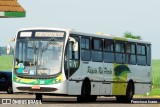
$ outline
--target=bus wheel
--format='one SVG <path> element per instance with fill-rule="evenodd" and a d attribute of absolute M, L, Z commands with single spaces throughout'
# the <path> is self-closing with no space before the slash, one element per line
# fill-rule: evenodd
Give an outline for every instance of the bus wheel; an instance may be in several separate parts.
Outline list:
<path fill-rule="evenodd" d="M 117 103 L 118 102 L 122 103 L 125 102 L 125 96 L 116 96 Z"/>
<path fill-rule="evenodd" d="M 127 87 L 126 94 L 125 98 L 127 103 L 130 103 L 133 98 L 134 92 L 134 84 L 133 83 L 129 83 Z"/>
<path fill-rule="evenodd" d="M 41 100 L 42 102 L 42 94 L 38 93 L 34 94 L 36 95 L 36 100 Z"/>
<path fill-rule="evenodd" d="M 122 96 L 116 96 L 117 102 L 126 103 L 130 103 L 133 98 L 134 92 L 134 84 L 130 82 L 131 83 L 128 83 L 126 91 L 126 95 Z"/>
<path fill-rule="evenodd" d="M 87 78 L 87 80 L 83 82 L 82 88 L 81 91 L 81 95 L 77 96 L 77 101 L 80 102 L 86 102 L 90 101 L 91 95 L 90 96 L 91 88 L 90 82 Z"/>
<path fill-rule="evenodd" d="M 8 95 L 9 94 L 13 94 L 13 91 L 12 86 L 9 86 L 7 90 Z"/>
<path fill-rule="evenodd" d="M 90 95 L 89 100 L 89 101 L 94 102 L 96 101 L 97 97 L 96 95 Z"/>

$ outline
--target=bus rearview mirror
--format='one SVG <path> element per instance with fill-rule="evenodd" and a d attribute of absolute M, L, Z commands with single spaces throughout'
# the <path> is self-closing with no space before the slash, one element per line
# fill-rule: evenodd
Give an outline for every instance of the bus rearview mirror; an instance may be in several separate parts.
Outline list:
<path fill-rule="evenodd" d="M 76 41 L 73 46 L 73 50 L 76 51 L 78 51 L 78 42 Z"/>
<path fill-rule="evenodd" d="M 15 41 L 15 37 L 14 39 L 13 37 L 9 39 L 9 43 L 14 42 Z"/>
<path fill-rule="evenodd" d="M 11 50 L 11 45 L 9 43 L 7 46 L 7 54 L 10 54 Z"/>
<path fill-rule="evenodd" d="M 78 51 L 78 43 L 74 38 L 70 37 L 69 36 L 69 41 L 72 42 L 73 42 L 73 49 L 74 51 Z"/>

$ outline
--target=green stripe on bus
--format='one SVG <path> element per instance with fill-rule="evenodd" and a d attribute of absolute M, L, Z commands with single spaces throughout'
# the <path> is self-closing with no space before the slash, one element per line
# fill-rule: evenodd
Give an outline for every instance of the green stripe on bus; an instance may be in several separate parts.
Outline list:
<path fill-rule="evenodd" d="M 60 83 L 63 81 L 62 78 L 62 74 L 60 74 L 56 77 L 48 79 L 31 79 L 21 78 L 17 76 L 14 74 L 13 75 L 13 81 L 21 84 L 37 85 L 50 85 Z"/>
<path fill-rule="evenodd" d="M 7 17 L 25 17 L 26 16 L 26 12 L 5 12 L 4 16 Z"/>

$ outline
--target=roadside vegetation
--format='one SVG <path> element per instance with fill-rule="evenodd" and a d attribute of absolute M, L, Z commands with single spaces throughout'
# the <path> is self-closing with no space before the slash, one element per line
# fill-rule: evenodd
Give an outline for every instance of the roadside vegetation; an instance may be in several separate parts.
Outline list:
<path fill-rule="evenodd" d="M 152 83 L 152 89 L 150 93 L 147 94 L 152 95 L 159 95 L 160 97 L 160 60 L 152 60 L 152 81 L 153 85 Z"/>
<path fill-rule="evenodd" d="M 128 38 L 136 39 L 141 40 L 143 39 L 141 38 L 143 37 L 134 35 L 130 32 L 128 31 L 126 32 L 125 32 L 123 37 Z"/>
<path fill-rule="evenodd" d="M 0 58 L 0 71 L 11 71 L 12 69 L 13 55 L 1 55 Z"/>

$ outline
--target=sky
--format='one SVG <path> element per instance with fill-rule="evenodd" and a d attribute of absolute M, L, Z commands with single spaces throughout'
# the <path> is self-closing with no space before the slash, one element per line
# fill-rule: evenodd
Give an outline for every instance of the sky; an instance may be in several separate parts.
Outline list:
<path fill-rule="evenodd" d="M 89 33 L 103 32 L 105 34 L 112 34 L 118 36 L 123 36 L 126 31 L 128 31 L 135 35 L 141 36 L 143 40 L 150 41 L 152 44 L 152 59 L 160 59 L 160 49 L 157 47 L 160 47 L 160 0 L 17 0 L 27 12 L 25 18 L 0 18 L 0 46 L 6 46 L 10 37 L 15 37 L 17 31 L 22 28 L 35 27 L 46 27 L 61 28 L 65 28 L 74 29 L 78 31 Z"/>

